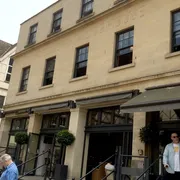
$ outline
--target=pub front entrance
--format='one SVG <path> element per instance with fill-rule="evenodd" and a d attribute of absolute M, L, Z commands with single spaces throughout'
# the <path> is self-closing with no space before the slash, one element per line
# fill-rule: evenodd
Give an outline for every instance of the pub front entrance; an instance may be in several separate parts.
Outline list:
<path fill-rule="evenodd" d="M 131 114 L 124 114 L 120 112 L 120 106 L 115 106 L 113 107 L 109 107 L 94 109 L 89 110 L 88 112 L 87 125 L 86 123 L 85 134 L 89 137 L 87 144 L 88 142 L 88 147 L 86 173 L 90 171 L 95 167 L 101 163 L 114 154 L 115 154 L 117 147 L 121 146 L 121 150 L 123 154 L 131 155 L 132 153 L 132 139 L 133 115 Z M 90 180 L 97 179 L 98 173 L 101 174 L 105 173 L 105 163 L 99 170 L 95 171 L 85 179 Z M 115 163 L 115 159 L 113 158 L 108 162 L 114 165 Z"/>

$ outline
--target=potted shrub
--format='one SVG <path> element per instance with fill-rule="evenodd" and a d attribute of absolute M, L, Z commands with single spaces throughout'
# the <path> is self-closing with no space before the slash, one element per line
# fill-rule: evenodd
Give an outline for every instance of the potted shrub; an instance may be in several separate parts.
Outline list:
<path fill-rule="evenodd" d="M 28 136 L 26 132 L 17 132 L 15 135 L 15 142 L 19 145 L 23 145 L 28 143 Z"/>
<path fill-rule="evenodd" d="M 149 125 L 145 126 L 141 129 L 140 130 L 139 135 L 141 142 L 145 143 L 146 144 L 152 143 L 153 141 L 157 139 L 158 135 L 158 132 L 155 126 L 153 125 L 155 124 L 150 124 L 152 123 L 148 124 Z"/>
<path fill-rule="evenodd" d="M 61 143 L 62 148 L 61 149 L 62 153 L 61 151 L 62 158 L 63 157 L 65 153 L 66 147 L 72 145 L 75 140 L 75 139 L 74 135 L 67 130 L 61 130 L 63 131 L 59 131 L 56 136 L 56 140 L 60 145 Z M 59 164 L 56 164 L 55 173 L 55 180 L 59 180 L 59 179 L 63 180 L 67 180 L 67 178 L 68 166 L 63 164 L 63 161 L 59 162 Z"/>
<path fill-rule="evenodd" d="M 16 153 L 15 160 L 16 164 L 18 165 L 22 163 L 23 162 L 19 160 L 19 155 L 21 152 L 21 146 L 28 143 L 28 138 L 29 140 L 28 134 L 25 132 L 17 132 L 15 135 L 15 141 L 17 144 L 16 151 L 15 155 Z M 19 172 L 20 174 L 21 172 L 21 167 L 18 168 Z"/>

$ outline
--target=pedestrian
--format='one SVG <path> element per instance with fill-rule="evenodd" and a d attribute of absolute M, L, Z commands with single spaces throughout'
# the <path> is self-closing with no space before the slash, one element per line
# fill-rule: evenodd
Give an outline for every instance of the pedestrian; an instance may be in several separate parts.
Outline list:
<path fill-rule="evenodd" d="M 172 133 L 171 136 L 172 143 L 166 145 L 163 155 L 163 164 L 167 172 L 164 178 L 166 180 L 180 180 L 180 146 L 179 137 L 177 133 Z"/>
<path fill-rule="evenodd" d="M 11 156 L 7 154 L 5 154 L 0 157 L 0 162 L 5 169 L 0 178 L 0 180 L 18 180 L 18 170 L 16 165 L 12 160 Z"/>

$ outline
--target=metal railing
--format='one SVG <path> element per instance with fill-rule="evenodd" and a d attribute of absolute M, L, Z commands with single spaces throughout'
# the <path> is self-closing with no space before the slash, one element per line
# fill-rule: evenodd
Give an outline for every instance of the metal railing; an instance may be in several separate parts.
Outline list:
<path fill-rule="evenodd" d="M 78 180 L 82 180 L 92 173 L 97 169 L 103 165 L 103 164 L 107 162 L 111 159 L 117 155 L 117 151 L 116 153 L 107 158 L 106 160 L 102 162 L 97 166 L 90 171 L 85 175 Z M 114 172 L 111 172 L 111 173 L 105 176 L 102 180 L 103 180 L 112 174 Z"/>
<path fill-rule="evenodd" d="M 49 150 L 47 151 L 46 151 L 28 160 L 21 164 L 17 165 L 17 167 L 21 167 L 24 166 L 31 161 L 35 160 L 39 157 L 43 155 L 48 154 L 48 159 L 49 159 L 51 151 Z M 22 180 L 20 179 L 26 176 L 38 169 L 42 168 L 42 167 L 46 166 L 46 173 L 47 171 L 47 170 L 49 163 L 45 161 L 45 163 L 29 171 L 23 175 L 22 175 L 17 179 Z M 45 173 L 44 180 L 46 180 L 48 175 L 49 174 Z"/>
<path fill-rule="evenodd" d="M 140 179 L 148 170 L 145 173 L 142 171 L 146 170 L 146 167 L 149 167 L 149 160 L 147 156 L 139 156 L 127 155 L 121 154 L 121 147 L 118 147 L 116 153 L 111 156 L 94 168 L 85 175 L 78 180 L 82 180 L 84 179 L 89 175 L 92 173 L 101 166 L 105 164 L 107 162 L 114 157 L 115 162 L 114 167 L 115 169 L 111 171 L 109 171 L 109 173 L 105 175 L 106 176 L 100 179 L 102 180 L 106 180 L 106 178 L 113 174 L 115 180 L 121 180 L 128 179 L 130 180 L 132 178 L 130 177 L 136 176 L 136 177 L 140 176 Z M 131 163 L 133 163 L 131 162 L 137 159 L 145 159 L 141 161 L 144 164 L 142 168 L 133 168 Z M 148 178 L 144 178 L 147 180 L 148 180 Z M 141 172 L 143 172 L 142 176 L 141 173 Z M 136 169 L 137 171 L 137 172 L 135 171 Z"/>
<path fill-rule="evenodd" d="M 4 152 L 6 152 L 7 148 L 8 147 L 0 147 L 0 149 L 4 149 L 2 150 L 0 150 L 0 154 Z"/>
<path fill-rule="evenodd" d="M 137 180 L 140 180 L 142 177 L 146 176 L 146 174 L 148 173 L 148 175 L 152 167 L 157 163 L 159 163 L 160 160 L 162 160 L 162 155 L 160 155 L 154 162 L 149 165 L 149 167 L 147 169 L 145 169 L 145 171 L 138 177 Z M 161 174 L 158 177 L 157 179 L 159 179 L 162 176 L 162 170 L 161 170 Z M 162 168 L 161 169 L 162 169 Z"/>

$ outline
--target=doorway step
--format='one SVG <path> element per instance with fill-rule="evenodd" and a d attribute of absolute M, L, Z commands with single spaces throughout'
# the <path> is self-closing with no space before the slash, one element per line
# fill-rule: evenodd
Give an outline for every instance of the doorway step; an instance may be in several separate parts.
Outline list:
<path fill-rule="evenodd" d="M 22 180 L 44 180 L 44 177 L 40 176 L 26 176 L 21 179 Z M 47 177 L 47 179 L 48 179 L 48 178 Z"/>

